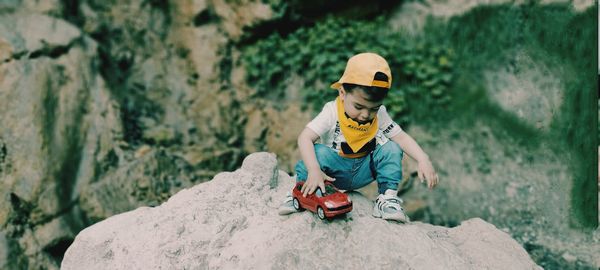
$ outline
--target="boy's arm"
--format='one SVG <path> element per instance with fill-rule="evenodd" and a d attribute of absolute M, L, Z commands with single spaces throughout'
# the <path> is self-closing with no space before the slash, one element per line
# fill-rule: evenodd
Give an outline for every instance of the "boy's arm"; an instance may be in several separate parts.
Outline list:
<path fill-rule="evenodd" d="M 302 159 L 303 160 L 308 172 L 307 178 L 305 184 L 302 186 L 301 191 L 304 197 L 308 194 L 312 194 L 319 186 L 321 190 L 325 190 L 323 177 L 321 173 L 320 166 L 317 160 L 315 152 L 314 144 L 319 138 L 318 134 L 309 128 L 304 128 L 298 138 L 298 144 Z"/>
<path fill-rule="evenodd" d="M 433 166 L 430 161 L 428 156 L 413 138 L 405 132 L 402 132 L 390 139 L 395 142 L 401 147 L 403 151 L 418 162 L 418 175 L 422 183 L 425 178 L 427 180 L 428 186 L 431 189 L 438 184 L 438 177 Z"/>

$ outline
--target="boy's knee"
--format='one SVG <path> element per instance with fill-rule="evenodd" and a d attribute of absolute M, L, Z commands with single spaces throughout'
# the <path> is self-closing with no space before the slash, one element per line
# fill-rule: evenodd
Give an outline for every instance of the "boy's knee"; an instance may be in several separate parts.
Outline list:
<path fill-rule="evenodd" d="M 398 144 L 392 141 L 389 141 L 383 145 L 382 146 L 381 148 L 382 154 L 386 155 L 398 156 L 402 157 L 403 155 L 403 151 Z"/>
<path fill-rule="evenodd" d="M 332 149 L 324 145 L 320 144 L 316 144 L 314 145 L 315 149 L 315 154 L 318 162 L 322 170 L 325 163 L 326 165 L 330 159 L 332 155 L 332 154 L 337 155 Z"/>
<path fill-rule="evenodd" d="M 328 155 L 331 150 L 330 148 L 321 144 L 315 144 L 314 146 L 315 150 L 315 154 L 317 158 L 322 158 Z"/>
<path fill-rule="evenodd" d="M 304 163 L 302 160 L 300 160 L 296 163 L 295 168 L 296 171 L 300 170 L 301 171 L 306 170 Z"/>

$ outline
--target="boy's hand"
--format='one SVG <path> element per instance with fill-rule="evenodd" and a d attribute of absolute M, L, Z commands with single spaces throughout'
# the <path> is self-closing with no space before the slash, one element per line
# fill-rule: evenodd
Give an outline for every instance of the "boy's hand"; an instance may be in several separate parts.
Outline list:
<path fill-rule="evenodd" d="M 301 191 L 304 198 L 307 195 L 311 194 L 315 191 L 317 187 L 320 187 L 323 192 L 325 190 L 323 177 L 320 171 L 318 172 L 309 172 L 308 175 L 307 180 L 303 186 L 302 185 Z"/>
<path fill-rule="evenodd" d="M 422 184 L 425 180 L 427 180 L 427 184 L 429 189 L 433 189 L 438 183 L 439 182 L 437 173 L 436 173 L 434 168 L 433 167 L 433 166 L 429 160 L 424 160 L 426 161 L 422 161 L 418 162 L 418 176 Z"/>

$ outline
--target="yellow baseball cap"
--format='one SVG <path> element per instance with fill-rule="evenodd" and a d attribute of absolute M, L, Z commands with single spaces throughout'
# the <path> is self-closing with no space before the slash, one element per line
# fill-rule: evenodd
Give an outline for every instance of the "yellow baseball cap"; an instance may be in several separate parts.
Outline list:
<path fill-rule="evenodd" d="M 386 60 L 378 54 L 368 52 L 366 53 L 362 53 L 352 56 L 348 61 L 344 72 L 341 78 L 336 82 L 331 85 L 331 89 L 339 89 L 342 84 L 345 83 L 355 84 L 365 86 L 375 86 L 390 89 L 392 81 L 391 71 Z M 388 81 L 374 80 L 375 75 L 377 72 L 381 72 L 388 76 Z"/>

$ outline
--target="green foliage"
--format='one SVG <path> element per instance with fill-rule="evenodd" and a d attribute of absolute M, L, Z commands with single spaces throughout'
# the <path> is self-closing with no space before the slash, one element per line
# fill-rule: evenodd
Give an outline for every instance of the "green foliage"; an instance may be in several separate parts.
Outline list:
<path fill-rule="evenodd" d="M 272 11 L 273 11 L 273 19 L 279 19 L 285 16 L 286 12 L 288 9 L 288 4 L 286 1 L 280 0 L 263 0 L 262 2 L 269 5 L 270 6 Z"/>
<path fill-rule="evenodd" d="M 31 223 L 30 217 L 34 207 L 31 203 L 24 200 L 18 197 L 15 193 L 10 193 L 10 201 L 12 208 L 7 218 L 7 234 L 10 238 L 14 238 L 22 236 L 26 229 L 32 226 Z"/>
<path fill-rule="evenodd" d="M 447 40 L 454 48 L 459 59 L 474 68 L 488 67 L 493 64 L 501 64 L 511 60 L 519 50 L 526 50 L 531 53 L 542 51 L 549 54 L 541 56 L 557 55 L 564 62 L 577 61 L 579 67 L 596 72 L 596 65 L 597 45 L 593 42 L 581 42 L 581 40 L 589 40 L 595 38 L 596 29 L 590 26 L 595 24 L 595 15 L 596 9 L 591 8 L 584 12 L 579 14 L 573 12 L 569 4 L 539 5 L 519 5 L 508 4 L 504 5 L 481 5 L 463 16 L 454 17 L 445 25 L 434 24 L 430 23 L 425 32 L 438 38 Z"/>
<path fill-rule="evenodd" d="M 593 5 L 585 11 L 576 13 L 568 3 L 562 4 L 540 5 L 533 3 L 521 5 L 510 4 L 493 6 L 489 5 L 478 7 L 463 15 L 451 18 L 446 25 L 431 25 L 425 30 L 431 39 L 446 40 L 451 46 L 456 54 L 457 81 L 455 92 L 471 89 L 477 90 L 465 95 L 456 95 L 460 100 L 453 100 L 453 106 L 460 104 L 467 108 L 487 106 L 485 83 L 481 79 L 486 71 L 504 68 L 511 69 L 517 68 L 518 55 L 526 55 L 536 62 L 549 68 L 548 76 L 555 76 L 563 84 L 565 93 L 560 110 L 555 114 L 548 134 L 540 134 L 529 126 L 520 124 L 514 112 L 506 112 L 499 108 L 489 107 L 487 111 L 479 110 L 477 114 L 469 116 L 478 119 L 487 118 L 486 121 L 494 121 L 507 128 L 493 129 L 499 132 L 510 130 L 511 136 L 520 138 L 526 146 L 542 145 L 556 147 L 573 169 L 573 179 L 569 222 L 576 227 L 595 227 L 598 223 L 596 202 L 598 194 L 596 190 L 597 158 L 595 150 L 600 136 L 589 136 L 594 132 L 600 132 L 599 128 L 592 126 L 598 123 L 597 98 L 597 62 L 598 57 L 597 44 L 597 6 Z M 466 117 L 457 110 L 447 114 L 453 117 Z"/>
<path fill-rule="evenodd" d="M 337 92 L 329 88 L 330 84 L 338 80 L 344 70 L 346 62 L 351 56 L 361 52 L 375 52 L 386 58 L 392 69 L 393 84 L 391 92 L 384 103 L 394 118 L 403 125 L 408 123 L 409 104 L 417 104 L 426 106 L 446 104 L 450 100 L 449 87 L 453 80 L 453 61 L 452 52 L 440 44 L 436 45 L 422 41 L 404 39 L 401 34 L 391 31 L 382 16 L 371 21 L 349 20 L 329 17 L 314 25 L 303 27 L 285 36 L 275 33 L 264 39 L 242 49 L 242 59 L 247 71 L 247 80 L 256 90 L 256 96 L 277 100 L 286 98 L 288 84 L 292 76 L 300 76 L 304 83 L 301 91 L 304 107 L 317 111 L 327 102 L 335 98 Z M 410 99 L 411 103 L 406 102 Z"/>
<path fill-rule="evenodd" d="M 502 67 L 514 68 L 517 55 L 527 54 L 532 60 L 548 67 L 564 85 L 566 95 L 560 113 L 556 114 L 551 132 L 557 137 L 556 142 L 566 142 L 568 146 L 578 145 L 582 153 L 591 148 L 580 143 L 589 141 L 590 123 L 596 123 L 595 99 L 597 99 L 597 28 L 591 26 L 597 25 L 597 8 L 594 6 L 583 12 L 575 13 L 569 4 L 538 5 L 508 5 L 480 6 L 462 16 L 453 17 L 444 25 L 430 23 L 426 30 L 431 39 L 446 40 L 456 54 L 456 67 L 460 76 L 457 81 L 467 80 L 473 87 L 485 91 L 483 82 L 477 78 L 483 78 L 483 71 L 498 69 Z M 531 134 L 527 133 L 522 136 L 528 138 Z M 460 98 L 468 98 L 462 94 Z"/>
<path fill-rule="evenodd" d="M 395 77 L 400 81 L 400 88 L 405 95 L 401 97 L 395 97 L 392 92 L 391 99 L 394 105 L 403 103 L 406 104 L 408 99 L 414 105 L 410 108 L 413 112 L 418 111 L 417 107 L 422 107 L 429 108 L 423 111 L 429 112 L 434 108 L 444 108 L 451 100 L 450 88 L 454 80 L 454 62 L 453 51 L 443 43 L 432 42 L 428 40 L 415 40 L 413 44 L 404 41 L 405 45 L 400 48 L 398 57 L 392 59 L 392 66 L 400 70 L 399 75 Z M 396 111 L 396 106 L 390 106 L 389 111 L 396 116 L 402 115 L 404 111 Z"/>

